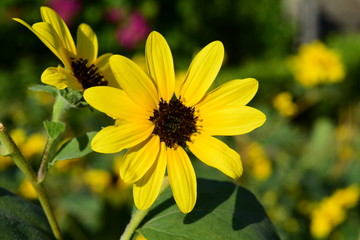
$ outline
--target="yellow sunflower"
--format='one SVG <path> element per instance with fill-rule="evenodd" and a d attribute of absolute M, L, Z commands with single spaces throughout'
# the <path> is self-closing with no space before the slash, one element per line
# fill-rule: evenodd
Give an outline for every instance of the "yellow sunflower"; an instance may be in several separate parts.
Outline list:
<path fill-rule="evenodd" d="M 43 21 L 36 23 L 31 26 L 22 20 L 17 18 L 12 19 L 22 24 L 32 31 L 62 62 L 65 68 L 60 66 L 47 68 L 43 73 L 41 77 L 41 81 L 46 84 L 53 86 L 59 89 L 63 89 L 67 87 L 77 90 L 82 90 L 94 86 L 102 86 L 106 85 L 119 87 L 113 75 L 109 66 L 109 59 L 112 54 L 108 53 L 97 57 L 98 53 L 98 45 L 97 36 L 88 24 L 80 24 L 77 31 L 77 44 L 76 46 L 68 28 L 66 24 L 60 16 L 53 10 L 47 7 L 40 7 L 41 15 Z"/>
<path fill-rule="evenodd" d="M 146 43 L 146 56 L 147 74 L 130 59 L 116 54 L 110 58 L 110 66 L 121 89 L 104 86 L 89 88 L 84 93 L 85 100 L 93 107 L 115 119 L 115 125 L 103 128 L 93 139 L 91 145 L 94 151 L 105 153 L 113 153 L 128 149 L 120 164 L 120 176 L 126 183 L 134 183 L 133 192 L 135 204 L 139 209 L 146 209 L 150 207 L 157 197 L 165 175 L 166 169 L 175 201 L 182 212 L 187 213 L 193 209 L 197 196 L 197 186 L 195 173 L 186 150 L 190 150 L 194 155 L 206 164 L 216 168 L 233 179 L 239 178 L 242 173 L 242 165 L 239 154 L 224 143 L 213 136 L 217 135 L 228 136 L 242 134 L 249 132 L 263 124 L 265 120 L 265 115 L 257 109 L 245 106 L 254 96 L 259 85 L 255 79 L 233 80 L 208 93 L 206 93 L 218 74 L 224 57 L 224 49 L 222 43 L 218 41 L 214 41 L 201 50 L 193 60 L 184 79 L 175 81 L 173 60 L 169 46 L 161 34 L 153 31 L 149 36 Z"/>

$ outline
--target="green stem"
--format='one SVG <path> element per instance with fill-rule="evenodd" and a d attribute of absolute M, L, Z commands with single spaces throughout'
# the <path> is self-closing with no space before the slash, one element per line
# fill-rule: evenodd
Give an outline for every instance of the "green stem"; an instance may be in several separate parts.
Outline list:
<path fill-rule="evenodd" d="M 45 148 L 42 157 L 40 167 L 38 171 L 38 182 L 42 182 L 45 179 L 48 168 L 49 160 L 50 160 L 49 156 L 51 152 L 54 143 L 56 139 L 49 136 L 47 136 L 47 140 Z M 65 112 L 69 107 L 70 106 L 68 102 L 59 94 L 58 95 L 54 104 L 53 109 L 52 117 L 51 121 L 54 122 L 60 122 Z"/>
<path fill-rule="evenodd" d="M 134 213 L 133 213 L 130 221 L 120 239 L 121 240 L 128 240 L 130 239 L 141 222 L 145 217 L 149 211 L 149 209 L 144 210 L 136 209 Z"/>
<path fill-rule="evenodd" d="M 19 169 L 23 172 L 27 179 L 30 181 L 36 192 L 41 205 L 49 222 L 51 228 L 56 239 L 62 239 L 60 230 L 57 223 L 48 199 L 46 191 L 45 186 L 37 181 L 37 176 L 35 172 L 31 167 L 29 163 L 25 158 L 13 140 L 7 132 L 3 124 L 0 122 L 0 141 L 2 148 L 6 150 L 8 156 L 10 156 Z"/>
<path fill-rule="evenodd" d="M 132 236 L 137 228 L 148 213 L 150 209 L 150 208 L 143 210 L 137 209 L 134 211 L 132 215 L 129 223 L 126 227 L 124 232 L 120 238 L 120 240 L 129 240 Z M 169 178 L 165 177 L 160 191 L 159 195 L 167 188 L 169 184 L 168 179 Z"/>
<path fill-rule="evenodd" d="M 52 120 L 54 122 L 60 122 L 65 112 L 70 106 L 70 105 L 65 98 L 63 98 L 59 93 L 56 98 L 56 100 L 53 107 Z"/>

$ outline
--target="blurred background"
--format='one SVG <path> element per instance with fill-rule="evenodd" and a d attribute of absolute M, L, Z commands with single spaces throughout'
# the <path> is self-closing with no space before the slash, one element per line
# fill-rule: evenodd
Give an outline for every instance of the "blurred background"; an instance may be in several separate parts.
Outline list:
<path fill-rule="evenodd" d="M 244 173 L 240 183 L 255 193 L 278 230 L 281 239 L 310 239 L 353 240 L 360 239 L 360 184 L 360 1 L 356 0 L 181 0 L 95 0 L 91 1 L 71 0 L 1 0 L 0 5 L 0 122 L 4 123 L 26 157 L 37 169 L 45 141 L 45 132 L 42 121 L 50 119 L 54 99 L 50 94 L 30 91 L 28 87 L 40 84 L 41 73 L 48 67 L 60 65 L 59 61 L 27 28 L 11 20 L 15 16 L 31 24 L 41 20 L 39 6 L 50 6 L 63 17 L 75 37 L 77 26 L 83 22 L 89 24 L 97 34 L 99 42 L 99 54 L 110 52 L 124 55 L 143 65 L 144 43 L 149 32 L 156 29 L 166 38 L 172 50 L 178 78 L 184 76 L 194 54 L 211 41 L 219 40 L 224 43 L 226 54 L 224 64 L 212 88 L 232 79 L 252 77 L 259 81 L 259 91 L 249 105 L 258 108 L 267 115 L 267 121 L 261 128 L 242 136 L 221 138 L 240 153 L 244 166 Z M 122 153 L 105 155 L 93 153 L 83 158 L 56 162 L 46 178 L 49 193 L 62 229 L 68 239 L 118 239 L 129 219 L 132 207 L 131 187 L 123 183 L 118 175 L 117 165 Z M 66 117 L 68 124 L 63 138 L 68 139 L 113 124 L 112 120 L 102 114 L 87 108 L 69 110 Z M 7 157 L 0 157 L 0 185 L 36 203 L 36 196 L 22 174 Z M 193 163 L 198 177 L 226 180 L 230 179 L 193 158 Z"/>

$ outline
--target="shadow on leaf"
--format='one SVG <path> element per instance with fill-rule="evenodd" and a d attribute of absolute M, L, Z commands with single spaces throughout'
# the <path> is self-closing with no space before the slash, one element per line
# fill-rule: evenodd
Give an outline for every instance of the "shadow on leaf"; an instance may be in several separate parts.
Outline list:
<path fill-rule="evenodd" d="M 255 196 L 250 192 L 244 188 L 238 187 L 236 197 L 235 206 L 235 210 L 233 216 L 233 221 L 232 225 L 234 230 L 238 230 L 242 229 L 248 225 L 255 223 L 261 222 L 265 218 L 266 214 L 263 208 L 260 204 L 254 204 L 258 202 Z"/>
<path fill-rule="evenodd" d="M 162 212 L 163 212 L 170 207 L 175 204 L 173 197 L 170 197 L 162 202 L 152 209 L 151 209 L 147 215 L 144 219 L 143 222 L 146 222 L 151 219 L 158 214 Z"/>
<path fill-rule="evenodd" d="M 238 187 L 237 190 L 235 202 L 235 207 L 233 215 L 232 226 L 234 230 L 241 230 L 251 225 L 257 226 L 257 230 L 259 234 L 261 233 L 262 236 L 267 236 L 266 240 L 267 239 L 280 239 L 274 230 L 274 228 L 269 228 L 268 226 L 273 224 L 269 220 L 265 211 L 263 207 L 259 202 L 253 193 L 242 187 Z"/>
<path fill-rule="evenodd" d="M 198 179 L 198 196 L 196 204 L 192 212 L 186 215 L 184 219 L 184 224 L 190 224 L 195 222 L 206 216 L 223 203 L 231 196 L 235 189 L 235 184 L 228 182 L 221 182 L 213 180 Z"/>

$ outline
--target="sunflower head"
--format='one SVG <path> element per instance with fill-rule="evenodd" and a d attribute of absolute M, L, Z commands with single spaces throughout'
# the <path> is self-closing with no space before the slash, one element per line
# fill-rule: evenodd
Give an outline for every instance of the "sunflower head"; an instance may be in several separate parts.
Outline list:
<path fill-rule="evenodd" d="M 34 24 L 31 26 L 22 20 L 14 17 L 14 20 L 22 24 L 34 33 L 58 58 L 63 64 L 63 66 L 46 68 L 41 77 L 41 81 L 46 84 L 53 86 L 59 89 L 70 88 L 76 90 L 84 90 L 90 87 L 97 86 L 102 86 L 109 85 L 115 87 L 119 87 L 109 67 L 109 59 L 112 54 L 105 54 L 98 57 L 98 42 L 97 37 L 89 25 L 83 23 L 78 26 L 77 33 L 77 45 L 71 35 L 68 27 L 62 18 L 53 10 L 47 7 L 40 7 L 42 21 Z"/>
<path fill-rule="evenodd" d="M 265 120 L 265 115 L 257 109 L 245 106 L 254 96 L 258 87 L 257 81 L 253 79 L 234 80 L 224 84 L 210 92 L 207 91 L 215 79 L 222 64 L 224 53 L 223 44 L 219 41 L 215 41 L 209 44 L 198 53 L 192 62 L 184 79 L 176 81 L 172 55 L 169 47 L 164 37 L 156 32 L 152 32 L 149 36 L 146 43 L 146 63 L 147 69 L 145 73 L 136 63 L 125 57 L 116 54 L 110 58 L 110 66 L 121 89 L 104 86 L 93 87 L 88 89 L 84 92 L 84 97 L 90 105 L 115 119 L 115 125 L 103 128 L 93 139 L 91 145 L 94 151 L 106 153 L 112 153 L 128 149 L 120 165 L 120 176 L 126 183 L 134 183 L 133 190 L 135 205 L 141 209 L 149 208 L 158 196 L 166 171 L 174 198 L 181 211 L 187 213 L 193 209 L 197 198 L 197 190 L 196 175 L 187 151 L 191 151 L 196 157 L 206 164 L 219 170 L 233 179 L 239 178 L 242 173 L 242 165 L 239 154 L 214 136 L 230 136 L 247 133 L 262 125 Z"/>
<path fill-rule="evenodd" d="M 158 109 L 154 109 L 153 115 L 148 119 L 154 124 L 154 128 L 153 133 L 159 136 L 161 142 L 164 142 L 167 147 L 171 148 L 175 148 L 179 146 L 186 148 L 186 142 L 191 141 L 191 135 L 198 131 L 197 120 L 198 122 L 198 116 L 195 115 L 195 108 L 185 106 L 180 99 L 174 98 L 167 102 L 162 99 L 160 100 Z"/>

